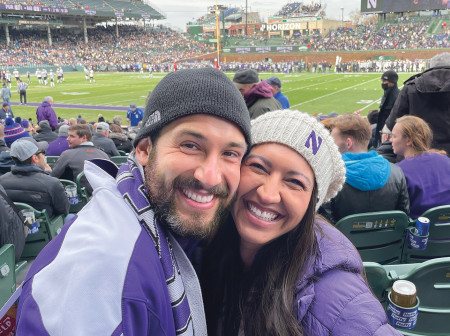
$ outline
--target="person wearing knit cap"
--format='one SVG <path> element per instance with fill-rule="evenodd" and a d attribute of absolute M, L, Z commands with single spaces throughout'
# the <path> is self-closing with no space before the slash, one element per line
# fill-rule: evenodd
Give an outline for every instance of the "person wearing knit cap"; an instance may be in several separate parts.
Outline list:
<path fill-rule="evenodd" d="M 14 141 L 23 137 L 30 137 L 29 133 L 19 124 L 14 122 L 14 119 L 10 118 L 6 118 L 5 122 L 4 133 L 4 138 L 5 142 L 8 147 L 11 147 L 11 145 Z"/>
<path fill-rule="evenodd" d="M 381 101 L 379 108 L 378 119 L 376 125 L 373 144 L 375 148 L 379 147 L 382 143 L 381 138 L 381 132 L 386 121 L 389 116 L 394 105 L 400 92 L 400 91 L 397 85 L 398 79 L 398 74 L 393 70 L 387 70 L 381 77 L 381 86 L 384 92 Z"/>
<path fill-rule="evenodd" d="M 58 135 L 54 132 L 53 132 L 48 120 L 43 120 L 39 122 L 39 129 L 35 135 L 33 136 L 36 141 L 46 141 L 49 143 L 57 139 Z"/>
<path fill-rule="evenodd" d="M 182 70 L 168 74 L 157 84 L 147 102 L 141 128 L 134 141 L 134 150 L 119 170 L 112 162 L 103 159 L 85 163 L 84 172 L 94 190 L 93 197 L 72 223 L 65 224 L 57 240 L 50 241 L 48 251 L 58 251 L 56 259 L 52 253 L 39 255 L 35 261 L 43 266 L 31 271 L 22 292 L 17 327 L 17 334 L 78 334 L 169 335 L 207 335 L 200 285 L 189 258 L 200 238 L 207 238 L 215 232 L 227 214 L 239 182 L 241 161 L 250 145 L 250 120 L 243 97 L 225 74 L 214 68 Z M 63 153 L 54 168 L 66 153 L 71 154 L 72 149 Z"/>
<path fill-rule="evenodd" d="M 254 119 L 269 111 L 277 110 L 282 108 L 281 104 L 273 97 L 272 87 L 265 81 L 259 81 L 258 71 L 252 69 L 244 69 L 235 73 L 233 80 L 233 82 L 239 90 L 244 98 L 249 112 L 250 118 Z"/>
<path fill-rule="evenodd" d="M 367 335 L 401 335 L 388 325 L 385 312 L 365 281 L 363 265 L 358 252 L 348 239 L 335 228 L 316 215 L 318 206 L 337 195 L 345 180 L 345 168 L 338 149 L 328 131 L 313 116 L 293 110 L 271 111 L 252 121 L 252 148 L 241 165 L 241 179 L 229 219 L 220 229 L 205 251 L 202 268 L 202 287 L 209 335 L 294 335 L 317 336 L 340 335 L 356 336 Z M 359 313 L 358 318 L 354 318 L 355 311 Z"/>
<path fill-rule="evenodd" d="M 62 153 L 70 148 L 68 141 L 67 141 L 69 125 L 62 125 L 59 129 L 58 134 L 58 138 L 57 138 L 51 142 L 49 144 L 46 154 L 48 156 L 60 156 Z"/>

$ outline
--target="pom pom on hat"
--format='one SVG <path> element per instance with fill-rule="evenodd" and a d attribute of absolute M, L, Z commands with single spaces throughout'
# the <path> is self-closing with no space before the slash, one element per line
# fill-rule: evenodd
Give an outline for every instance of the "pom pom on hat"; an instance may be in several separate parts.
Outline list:
<path fill-rule="evenodd" d="M 14 124 L 15 122 L 13 121 L 15 120 L 10 117 L 9 117 L 5 119 L 5 124 L 6 126 L 10 126 Z"/>
<path fill-rule="evenodd" d="M 283 144 L 298 152 L 310 165 L 314 173 L 316 182 L 318 189 L 318 200 L 316 206 L 316 210 L 324 203 L 335 197 L 341 189 L 345 181 L 345 165 L 335 143 L 328 130 L 312 116 L 298 111 L 288 110 L 279 110 L 265 113 L 251 122 L 252 145 L 256 145 L 271 142 Z"/>

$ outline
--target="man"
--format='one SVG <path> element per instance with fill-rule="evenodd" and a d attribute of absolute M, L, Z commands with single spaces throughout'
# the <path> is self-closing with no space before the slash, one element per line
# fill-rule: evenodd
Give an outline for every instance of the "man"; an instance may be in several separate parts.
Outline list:
<path fill-rule="evenodd" d="M 35 74 L 38 80 L 38 83 L 41 84 L 42 84 L 42 73 L 40 69 L 37 69 Z"/>
<path fill-rule="evenodd" d="M 50 80 L 50 87 L 55 87 L 54 78 L 54 74 L 52 69 L 51 69 L 49 74 Z"/>
<path fill-rule="evenodd" d="M 70 148 L 67 139 L 69 126 L 67 125 L 62 125 L 59 129 L 57 138 L 51 142 L 50 142 L 46 152 L 47 157 L 48 156 L 59 156 L 66 150 Z"/>
<path fill-rule="evenodd" d="M 41 141 L 45 141 L 49 143 L 57 139 L 58 135 L 54 132 L 52 130 L 49 124 L 48 120 L 43 120 L 39 122 L 39 129 L 37 134 L 33 135 L 33 137 L 36 141 L 40 142 Z"/>
<path fill-rule="evenodd" d="M 71 149 L 64 151 L 54 165 L 51 174 L 54 177 L 76 181 L 77 176 L 84 170 L 84 164 L 85 160 L 100 159 L 110 160 L 109 159 L 108 155 L 102 150 L 94 146 L 92 142 L 92 134 L 90 128 L 86 125 L 81 125 L 77 124 L 69 127 L 67 140 Z M 85 176 L 81 180 L 81 185 L 86 188 L 86 189 L 90 195 L 92 193 L 92 189 Z"/>
<path fill-rule="evenodd" d="M 120 156 L 120 154 L 117 149 L 113 141 L 109 138 L 108 137 L 110 130 L 108 123 L 104 122 L 99 122 L 97 125 L 96 132 L 93 134 L 92 141 L 95 146 L 101 148 L 109 156 Z"/>
<path fill-rule="evenodd" d="M 10 114 L 9 116 L 13 118 L 14 118 L 13 115 L 12 110 L 10 106 L 10 100 L 12 95 L 10 89 L 4 82 L 3 87 L 0 91 L 0 95 L 3 101 L 3 103 L 7 103 L 8 105 L 8 110 Z"/>
<path fill-rule="evenodd" d="M 52 96 L 48 96 L 44 98 L 44 100 L 39 106 L 36 111 L 37 119 L 38 123 L 43 120 L 48 120 L 50 126 L 53 131 L 55 130 L 58 124 L 58 120 L 55 112 L 53 108 L 52 109 L 53 102 L 54 104 Z"/>
<path fill-rule="evenodd" d="M 34 264 L 41 265 L 30 271 L 20 299 L 17 328 L 17 334 L 84 335 L 207 335 L 198 280 L 188 257 L 195 244 L 192 237 L 206 237 L 214 231 L 227 213 L 239 182 L 241 161 L 250 143 L 250 120 L 242 97 L 225 74 L 214 68 L 201 68 L 170 73 L 159 82 L 148 102 L 142 128 L 134 141 L 135 149 L 116 177 L 117 168 L 111 164 L 102 164 L 107 171 L 91 162 L 86 163 L 85 172 L 96 191 L 90 203 L 80 212 L 75 222 L 66 224 L 60 234 L 45 248 L 51 253 L 39 255 Z"/>
<path fill-rule="evenodd" d="M 419 117 L 426 121 L 433 131 L 433 138 L 432 147 L 438 149 L 443 149 L 450 155 L 450 137 L 449 133 L 450 127 L 450 53 L 446 52 L 436 55 L 431 59 L 430 64 L 431 68 L 410 78 L 404 82 L 404 86 L 395 104 L 389 117 L 386 121 L 387 128 L 392 131 L 396 120 L 402 116 L 407 114 Z"/>
<path fill-rule="evenodd" d="M 130 125 L 131 127 L 135 127 L 139 125 L 139 122 L 143 119 L 144 113 L 142 110 L 143 109 L 137 108 L 137 107 L 135 103 L 131 103 L 130 105 L 130 109 L 127 112 L 127 121 Z"/>
<path fill-rule="evenodd" d="M 66 216 L 69 212 L 69 203 L 65 193 L 64 187 L 58 179 L 50 176 L 44 170 L 47 166 L 45 159 L 45 150 L 48 145 L 47 143 L 39 143 L 30 138 L 24 138 L 14 142 L 11 147 L 11 151 L 10 155 L 17 165 L 11 167 L 11 171 L 0 177 L 0 182 L 13 202 L 19 202 L 28 204 L 38 210 L 46 210 L 50 218 L 60 214 Z"/>
<path fill-rule="evenodd" d="M 331 125 L 332 129 L 331 133 L 346 165 L 346 181 L 343 188 L 335 198 L 323 206 L 326 217 L 335 223 L 340 219 L 351 214 L 375 211 L 400 210 L 409 215 L 409 201 L 405 177 L 400 168 L 380 156 L 374 151 L 367 152 L 367 148 L 371 135 L 371 128 L 367 119 L 353 114 L 345 114 L 332 119 Z"/>
<path fill-rule="evenodd" d="M 9 149 L 4 140 L 4 125 L 0 123 L 0 152 L 6 151 L 10 150 Z"/>
<path fill-rule="evenodd" d="M 377 149 L 376 147 L 376 152 L 390 162 L 393 163 L 400 161 L 397 157 L 398 156 L 394 153 L 391 140 L 392 134 L 386 126 L 384 126 L 382 131 L 381 132 L 381 144 Z"/>
<path fill-rule="evenodd" d="M 281 109 L 281 105 L 273 96 L 272 89 L 270 85 L 264 81 L 259 82 L 259 77 L 257 71 L 252 69 L 239 70 L 234 76 L 233 82 L 243 96 L 247 106 L 251 120 L 254 119 L 266 112 Z"/>
<path fill-rule="evenodd" d="M 5 102 L 2 105 L 2 109 L 0 111 L 0 119 L 5 120 L 7 119 L 5 118 L 11 117 L 9 118 L 14 118 L 13 114 L 9 112 L 10 108 L 9 103 Z"/>
<path fill-rule="evenodd" d="M 17 92 L 19 93 L 20 97 L 20 102 L 22 106 L 24 104 L 27 105 L 27 92 L 28 84 L 19 79 L 18 81 L 17 88 Z"/>
<path fill-rule="evenodd" d="M 42 71 L 42 76 L 43 84 L 46 85 L 48 84 L 47 77 L 48 73 L 47 75 L 47 71 L 48 70 L 44 69 Z"/>
<path fill-rule="evenodd" d="M 278 100 L 282 107 L 282 109 L 289 109 L 290 107 L 289 101 L 287 97 L 281 92 L 281 82 L 279 78 L 275 77 L 271 77 L 266 80 L 266 81 L 272 88 L 273 97 L 277 100 Z"/>
<path fill-rule="evenodd" d="M 373 145 L 376 148 L 381 145 L 381 132 L 386 121 L 389 116 L 397 98 L 400 92 L 397 86 L 398 78 L 398 74 L 392 70 L 387 70 L 381 77 L 381 86 L 384 91 L 384 94 L 381 100 L 376 128 L 375 131 L 375 140 Z"/>

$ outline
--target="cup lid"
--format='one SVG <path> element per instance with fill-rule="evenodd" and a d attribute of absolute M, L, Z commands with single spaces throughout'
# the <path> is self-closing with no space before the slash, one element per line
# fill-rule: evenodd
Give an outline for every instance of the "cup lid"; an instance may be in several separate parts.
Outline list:
<path fill-rule="evenodd" d="M 414 295 L 416 292 L 416 288 L 414 284 L 414 283 L 411 282 L 406 280 L 398 280 L 396 281 L 395 281 L 392 287 L 392 288 L 396 293 L 406 295 Z"/>

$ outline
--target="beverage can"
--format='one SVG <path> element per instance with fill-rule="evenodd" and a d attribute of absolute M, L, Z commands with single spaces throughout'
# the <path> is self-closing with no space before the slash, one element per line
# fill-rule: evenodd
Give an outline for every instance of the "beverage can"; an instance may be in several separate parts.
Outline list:
<path fill-rule="evenodd" d="M 427 236 L 429 231 L 430 225 L 430 221 L 428 218 L 424 217 L 419 217 L 416 221 L 416 226 L 415 233 L 420 236 Z"/>
<path fill-rule="evenodd" d="M 410 308 L 414 307 L 417 303 L 417 294 L 415 285 L 411 282 L 406 280 L 398 280 L 394 282 L 391 291 L 391 301 L 395 304 L 400 307 L 406 308 Z"/>

